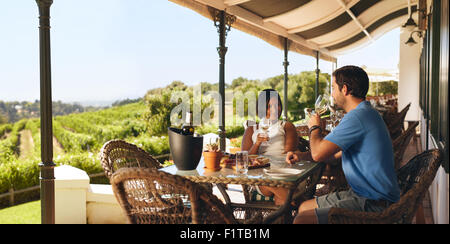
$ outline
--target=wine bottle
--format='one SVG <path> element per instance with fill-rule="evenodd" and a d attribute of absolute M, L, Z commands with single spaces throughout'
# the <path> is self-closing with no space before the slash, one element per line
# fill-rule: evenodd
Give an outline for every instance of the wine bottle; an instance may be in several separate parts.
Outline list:
<path fill-rule="evenodd" d="M 186 112 L 186 120 L 181 129 L 183 135 L 193 135 L 194 133 L 194 127 L 192 125 L 192 121 L 191 116 L 192 118 L 192 113 L 190 112 Z"/>

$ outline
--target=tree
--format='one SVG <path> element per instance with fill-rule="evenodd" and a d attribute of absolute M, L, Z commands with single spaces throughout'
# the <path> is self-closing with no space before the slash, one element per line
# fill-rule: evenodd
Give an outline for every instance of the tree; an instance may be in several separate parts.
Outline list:
<path fill-rule="evenodd" d="M 0 125 L 8 123 L 8 119 L 4 114 L 0 113 Z"/>
<path fill-rule="evenodd" d="M 395 95 L 398 94 L 398 82 L 391 80 L 392 81 L 376 82 L 370 82 L 369 87 L 368 95 L 371 96 L 382 95 L 391 94 Z"/>

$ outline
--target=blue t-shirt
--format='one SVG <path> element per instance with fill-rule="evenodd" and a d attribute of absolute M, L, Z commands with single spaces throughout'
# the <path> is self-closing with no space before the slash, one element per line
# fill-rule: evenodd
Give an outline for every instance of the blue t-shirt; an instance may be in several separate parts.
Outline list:
<path fill-rule="evenodd" d="M 400 197 L 400 192 L 394 167 L 393 145 L 388 130 L 381 116 L 367 101 L 363 101 L 357 107 L 346 114 L 336 128 L 329 134 L 324 139 L 334 143 L 342 149 L 342 166 L 347 181 L 355 193 L 362 197 L 375 200 L 379 200 L 383 199 L 393 202 L 397 202 Z"/>

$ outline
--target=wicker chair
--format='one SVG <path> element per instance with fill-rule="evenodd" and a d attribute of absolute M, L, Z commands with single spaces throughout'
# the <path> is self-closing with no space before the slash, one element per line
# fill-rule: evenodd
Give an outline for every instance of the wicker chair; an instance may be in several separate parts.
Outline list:
<path fill-rule="evenodd" d="M 234 218 L 232 210 L 226 207 L 218 198 L 201 185 L 180 176 L 169 174 L 158 170 L 154 168 L 121 168 L 114 173 L 111 178 L 111 183 L 115 196 L 125 213 L 130 224 L 186 224 L 190 223 L 197 224 L 236 224 L 239 222 Z M 255 223 L 262 218 L 254 218 Z"/>
<path fill-rule="evenodd" d="M 299 137 L 308 136 L 309 136 L 309 130 L 307 125 L 303 125 L 299 126 L 296 126 L 296 130 Z"/>
<path fill-rule="evenodd" d="M 430 186 L 443 160 L 441 151 L 436 149 L 429 150 L 417 155 L 413 158 L 404 166 L 400 168 L 397 172 L 398 179 L 401 192 L 401 197 L 399 201 L 391 205 L 382 212 L 362 212 L 339 208 L 331 208 L 328 214 L 328 222 L 331 224 L 379 224 L 402 223 L 411 223 L 418 207 L 422 202 L 426 192 Z"/>
<path fill-rule="evenodd" d="M 101 161 L 102 166 L 107 177 L 110 178 L 113 173 L 120 168 L 127 167 L 133 167 L 156 168 L 161 168 L 162 166 L 158 160 L 142 149 L 133 144 L 128 143 L 122 140 L 112 140 L 105 143 L 102 148 L 100 153 Z"/>
<path fill-rule="evenodd" d="M 411 103 L 409 103 L 403 110 L 398 113 L 387 113 L 383 118 L 386 124 L 390 134 L 391 138 L 393 141 L 399 137 L 402 133 L 404 130 L 404 123 L 406 115 L 411 105 Z"/>
<path fill-rule="evenodd" d="M 396 169 L 400 168 L 403 158 L 405 152 L 412 138 L 415 136 L 416 132 L 416 127 L 420 124 L 418 123 L 420 122 L 416 121 L 410 124 L 409 123 L 408 129 L 399 136 L 394 142 L 393 140 L 394 157 L 395 169 Z"/>

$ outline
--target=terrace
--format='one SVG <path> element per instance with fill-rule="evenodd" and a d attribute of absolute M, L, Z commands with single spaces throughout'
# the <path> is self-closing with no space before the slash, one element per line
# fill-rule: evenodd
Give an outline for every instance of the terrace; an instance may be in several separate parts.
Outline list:
<path fill-rule="evenodd" d="M 289 65 L 288 56 L 289 51 L 311 56 L 321 59 L 335 63 L 336 68 L 339 55 L 361 46 L 406 23 L 411 23 L 410 18 L 419 25 L 402 29 L 400 47 L 398 108 L 402 108 L 411 103 L 410 109 L 406 116 L 406 121 L 419 121 L 420 151 L 437 148 L 444 152 L 445 163 L 439 169 L 429 191 L 434 223 L 448 223 L 448 2 L 436 0 L 392 0 L 388 1 L 350 0 L 281 1 L 231 0 L 170 0 L 196 12 L 214 21 L 219 30 L 219 93 L 224 100 L 220 100 L 219 131 L 221 149 L 225 151 L 225 100 L 224 87 L 226 44 L 226 32 L 234 28 L 256 36 L 285 51 L 284 68 L 285 72 L 284 89 L 286 95 L 289 83 L 287 74 Z M 53 157 L 52 135 L 50 37 L 50 8 L 53 0 L 37 0 L 40 16 L 41 114 L 41 127 L 42 149 L 41 180 L 42 223 L 94 223 L 93 219 L 104 219 L 97 222 L 119 223 L 125 220 L 120 217 L 113 219 L 113 215 L 120 216 L 120 208 L 112 195 L 112 189 L 108 186 L 89 185 L 89 179 L 85 173 L 69 167 L 54 168 Z M 69 213 L 67 210 L 67 202 L 75 205 Z M 315 96 L 319 96 L 317 80 Z M 228 43 L 228 48 L 232 48 L 232 43 Z M 321 70 L 317 67 L 317 77 Z"/>

